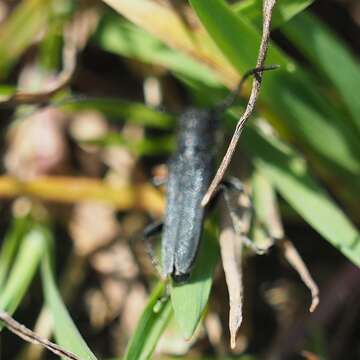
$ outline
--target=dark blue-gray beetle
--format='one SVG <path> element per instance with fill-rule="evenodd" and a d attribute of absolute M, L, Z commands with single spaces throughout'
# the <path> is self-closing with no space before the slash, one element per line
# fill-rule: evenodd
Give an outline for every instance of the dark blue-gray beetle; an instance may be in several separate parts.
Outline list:
<path fill-rule="evenodd" d="M 174 281 L 181 282 L 186 281 L 189 275 L 197 253 L 201 236 L 205 211 L 201 205 L 201 201 L 207 190 L 214 173 L 215 159 L 215 135 L 218 121 L 217 115 L 214 111 L 192 108 L 187 110 L 180 116 L 177 150 L 169 162 L 169 172 L 167 184 L 167 203 L 163 229 L 162 246 L 162 271 L 165 276 L 171 276 Z"/>
<path fill-rule="evenodd" d="M 166 277 L 170 277 L 177 283 L 186 281 L 189 277 L 198 251 L 206 209 L 200 204 L 211 182 L 214 172 L 216 149 L 216 141 L 215 137 L 218 125 L 218 119 L 225 109 L 232 105 L 244 82 L 251 75 L 256 75 L 260 72 L 277 68 L 277 66 L 271 65 L 269 66 L 250 70 L 242 78 L 236 90 L 213 109 L 206 109 L 190 108 L 183 112 L 179 118 L 177 148 L 175 153 L 170 160 L 168 166 L 167 192 L 166 196 L 167 200 L 164 223 L 149 227 L 143 234 L 147 237 L 153 235 L 163 228 L 162 247 L 162 274 Z"/>

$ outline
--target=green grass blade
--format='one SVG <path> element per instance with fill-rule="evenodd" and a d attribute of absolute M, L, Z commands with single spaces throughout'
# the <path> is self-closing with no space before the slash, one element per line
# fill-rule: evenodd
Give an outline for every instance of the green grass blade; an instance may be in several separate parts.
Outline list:
<path fill-rule="evenodd" d="M 72 352 L 83 360 L 96 360 L 96 358 L 87 345 L 76 327 L 63 302 L 55 281 L 51 264 L 51 255 L 50 250 L 52 246 L 52 234 L 44 225 L 41 229 L 41 234 L 43 241 L 47 243 L 45 256 L 43 257 L 41 269 L 42 280 L 46 304 L 49 309 L 52 316 L 55 337 L 58 344 L 62 346 L 67 350 Z"/>
<path fill-rule="evenodd" d="M 17 252 L 24 235 L 29 227 L 29 220 L 25 217 L 20 217 L 18 218 L 14 218 L 10 227 L 6 235 L 2 245 L 0 256 L 0 290 L 2 290 L 7 276 L 14 258 Z"/>
<path fill-rule="evenodd" d="M 360 236 L 358 231 L 350 222 L 342 211 L 312 178 L 309 173 L 305 162 L 296 152 L 279 140 L 263 134 L 251 127 L 246 130 L 243 138 L 248 150 L 254 157 L 254 165 L 269 179 L 276 189 L 283 197 L 312 227 L 356 265 L 360 266 Z"/>
<path fill-rule="evenodd" d="M 47 0 L 23 0 L 16 8 L 9 18 L 1 24 L 0 29 L 0 78 L 5 77 L 7 73 L 15 62 L 19 60 L 19 56 L 28 48 L 41 31 L 43 31 L 47 24 L 51 7 L 51 2 Z"/>
<path fill-rule="evenodd" d="M 139 321 L 136 329 L 128 345 L 126 353 L 123 359 L 126 360 L 134 360 L 132 359 L 142 360 L 151 359 L 158 340 L 165 329 L 171 317 L 172 313 L 171 303 L 169 298 L 160 300 L 165 292 L 165 284 L 160 281 L 153 291 Z"/>
<path fill-rule="evenodd" d="M 249 20 L 236 13 L 222 0 L 214 0 L 206 2 L 199 0 L 190 0 L 190 4 L 195 11 L 206 30 L 226 57 L 241 74 L 255 66 L 260 42 L 260 32 L 256 27 L 251 24 Z M 289 59 L 274 46 L 270 46 L 267 63 L 272 63 L 279 64 L 284 72 L 289 63 Z"/>
<path fill-rule="evenodd" d="M 41 258 L 44 253 L 45 245 L 41 231 L 37 227 L 33 227 L 25 236 L 19 249 L 10 273 L 0 297 L 0 308 L 11 314 L 14 312 L 23 298 L 36 272 Z"/>
<path fill-rule="evenodd" d="M 358 129 L 360 130 L 360 66 L 350 51 L 338 37 L 333 33 L 318 19 L 307 13 L 303 13 L 287 24 L 282 29 L 284 33 L 309 60 L 316 66 L 317 70 L 330 79 L 337 89 L 344 102 L 348 108 Z"/>
<path fill-rule="evenodd" d="M 64 100 L 64 104 L 61 104 L 61 100 L 59 101 L 60 105 L 58 107 L 66 111 L 73 111 L 73 112 L 85 110 L 95 110 L 100 112 L 111 119 L 116 121 L 123 120 L 146 126 L 163 129 L 173 128 L 175 122 L 173 116 L 163 112 L 151 108 L 143 104 L 119 99 L 100 98 L 84 99 L 75 99 L 73 101 L 69 100 L 69 101 Z"/>
<path fill-rule="evenodd" d="M 273 12 L 272 25 L 273 29 L 283 25 L 286 21 L 287 22 L 314 2 L 314 0 L 282 0 L 277 2 Z M 233 9 L 238 13 L 245 17 L 253 23 L 260 29 L 262 28 L 263 15 L 262 12 L 263 0 L 246 0 L 238 3 L 233 6 Z"/>
<path fill-rule="evenodd" d="M 120 134 L 115 132 L 111 132 L 100 138 L 89 140 L 82 142 L 85 144 L 89 144 L 96 145 L 101 147 L 116 146 L 122 146 L 127 148 L 136 154 L 140 156 L 145 155 L 152 156 L 171 153 L 174 149 L 174 138 L 171 136 L 166 136 L 159 138 L 148 139 L 146 138 L 139 140 L 135 140 L 127 139 Z"/>
<path fill-rule="evenodd" d="M 162 42 L 147 32 L 127 21 L 121 20 L 118 16 L 110 15 L 106 15 L 103 20 L 97 31 L 94 41 L 102 48 L 107 51 L 124 56 L 139 60 L 146 63 L 161 65 L 182 76 L 202 82 L 210 86 L 217 85 L 217 82 L 209 69 L 182 53 L 170 48 Z"/>
<path fill-rule="evenodd" d="M 205 221 L 204 230 L 197 260 L 189 281 L 181 285 L 172 284 L 171 296 L 175 318 L 182 332 L 183 336 L 187 339 L 191 338 L 199 323 L 204 313 L 209 297 L 212 284 L 213 271 L 218 260 L 219 254 L 217 239 L 217 230 L 213 221 L 209 220 Z"/>

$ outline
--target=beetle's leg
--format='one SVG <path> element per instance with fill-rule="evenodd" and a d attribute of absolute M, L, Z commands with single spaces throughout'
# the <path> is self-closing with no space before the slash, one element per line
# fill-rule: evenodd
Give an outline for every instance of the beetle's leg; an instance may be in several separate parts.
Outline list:
<path fill-rule="evenodd" d="M 146 251 L 151 260 L 152 264 L 160 276 L 161 278 L 162 276 L 161 267 L 159 262 L 157 258 L 156 257 L 153 245 L 151 241 L 151 238 L 161 233 L 163 227 L 163 223 L 162 221 L 158 221 L 150 224 L 144 229 L 143 234 L 143 238 L 145 246 Z"/>
<path fill-rule="evenodd" d="M 245 190 L 243 185 L 240 180 L 234 178 L 230 178 L 222 183 L 219 190 L 223 194 L 226 206 L 230 214 L 230 216 L 234 229 L 236 233 L 244 244 L 257 254 L 261 255 L 265 253 L 267 249 L 263 249 L 258 247 L 251 241 L 247 235 L 250 229 L 253 214 L 253 210 L 252 201 L 250 196 Z M 234 205 L 231 193 L 235 191 L 239 194 L 238 200 L 238 204 Z"/>
<path fill-rule="evenodd" d="M 154 166 L 153 172 L 152 170 L 153 175 L 151 179 L 151 183 L 156 187 L 158 187 L 166 185 L 168 180 L 168 169 L 167 165 L 163 164 L 155 167 Z"/>

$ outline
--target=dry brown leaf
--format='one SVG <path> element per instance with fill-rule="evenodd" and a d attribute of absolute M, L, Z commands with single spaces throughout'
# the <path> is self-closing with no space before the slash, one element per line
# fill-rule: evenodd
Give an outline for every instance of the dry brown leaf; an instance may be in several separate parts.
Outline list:
<path fill-rule="evenodd" d="M 231 338 L 231 348 L 234 349 L 236 345 L 236 336 L 242 322 L 243 290 L 241 261 L 242 253 L 242 242 L 235 233 L 231 219 L 225 206 L 222 206 L 221 217 L 220 247 L 221 251 L 222 262 L 229 294 L 230 309 L 229 316 L 229 327 Z"/>

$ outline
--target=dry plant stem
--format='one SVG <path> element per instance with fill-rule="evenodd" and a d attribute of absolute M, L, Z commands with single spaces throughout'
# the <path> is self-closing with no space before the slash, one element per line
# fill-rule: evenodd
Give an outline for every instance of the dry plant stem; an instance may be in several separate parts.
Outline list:
<path fill-rule="evenodd" d="M 9 198 L 24 195 L 32 196 L 43 200 L 60 202 L 61 203 L 74 203 L 84 201 L 96 201 L 109 204 L 120 210 L 124 210 L 132 208 L 138 208 L 149 212 L 154 215 L 159 216 L 163 214 L 164 204 L 163 196 L 160 192 L 150 185 L 145 183 L 134 186 L 120 186 L 108 184 L 100 179 L 93 179 L 82 177 L 43 176 L 28 180 L 22 181 L 10 176 L 0 176 L 0 198 Z"/>
<path fill-rule="evenodd" d="M 312 297 L 312 302 L 310 308 L 310 312 L 313 312 L 319 304 L 319 291 L 318 287 L 314 281 L 305 264 L 294 246 L 290 240 L 284 239 L 281 243 L 281 245 L 284 255 L 287 260 L 293 267 L 297 271 L 304 283 L 309 289 L 311 293 Z"/>
<path fill-rule="evenodd" d="M 254 78 L 251 93 L 244 113 L 239 120 L 229 146 L 225 155 L 209 188 L 202 201 L 202 206 L 206 206 L 214 194 L 220 184 L 231 161 L 241 134 L 246 122 L 253 113 L 260 90 L 262 79 L 262 73 L 260 72 Z M 263 7 L 263 30 L 256 67 L 256 68 L 260 68 L 264 67 L 265 61 L 270 39 L 270 32 L 272 12 L 276 2 L 276 0 L 264 0 Z"/>
<path fill-rule="evenodd" d="M 24 340 L 28 342 L 40 345 L 46 348 L 54 354 L 67 359 L 74 360 L 82 360 L 74 354 L 53 343 L 48 340 L 41 337 L 15 320 L 9 315 L 3 311 L 0 310 L 0 319 L 5 325 L 9 331 L 10 331 Z"/>
<path fill-rule="evenodd" d="M 241 259 L 242 255 L 242 243 L 238 236 L 235 233 L 231 219 L 225 206 L 222 206 L 223 211 L 221 211 L 222 221 L 222 228 L 220 234 L 220 244 L 222 261 L 229 295 L 230 304 L 229 319 L 229 327 L 231 338 L 231 348 L 234 349 L 236 345 L 236 336 L 242 322 L 243 290 Z"/>

